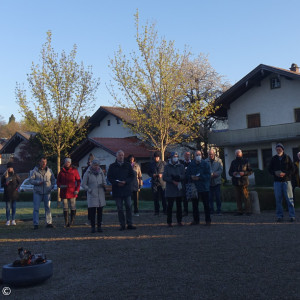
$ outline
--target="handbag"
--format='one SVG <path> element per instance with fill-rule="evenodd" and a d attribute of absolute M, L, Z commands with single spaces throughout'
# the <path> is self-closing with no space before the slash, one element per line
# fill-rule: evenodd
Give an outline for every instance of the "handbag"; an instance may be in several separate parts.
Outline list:
<path fill-rule="evenodd" d="M 197 189 L 195 185 L 195 183 L 186 183 L 186 198 L 189 199 L 193 199 L 198 198 L 198 193 Z"/>

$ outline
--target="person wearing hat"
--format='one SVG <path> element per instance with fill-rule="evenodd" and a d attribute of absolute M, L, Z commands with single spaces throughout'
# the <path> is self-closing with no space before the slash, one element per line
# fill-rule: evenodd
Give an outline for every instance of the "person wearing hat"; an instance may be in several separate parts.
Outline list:
<path fill-rule="evenodd" d="M 46 226 L 48 228 L 53 228 L 52 220 L 51 207 L 51 192 L 55 184 L 55 178 L 53 173 L 51 169 L 47 165 L 47 157 L 42 157 L 39 162 L 39 165 L 34 168 L 30 173 L 31 175 L 29 181 L 34 187 L 33 190 L 33 203 L 34 207 L 33 214 L 33 221 L 34 229 L 38 229 L 39 221 L 39 216 L 40 202 L 43 201 L 45 210 Z"/>
<path fill-rule="evenodd" d="M 80 188 L 80 184 L 81 180 L 77 169 L 72 166 L 71 163 L 72 162 L 70 158 L 65 158 L 63 167 L 59 173 L 57 179 L 57 185 L 60 189 L 60 198 L 63 199 L 63 211 L 65 223 L 65 227 L 69 227 L 73 225 L 76 213 L 76 199 L 78 195 Z M 70 209 L 70 213 L 71 217 L 69 222 L 69 207 Z"/>
<path fill-rule="evenodd" d="M 8 162 L 7 165 L 7 169 L 1 178 L 1 186 L 4 187 L 4 193 L 3 198 L 6 203 L 6 224 L 7 226 L 12 225 L 16 225 L 15 217 L 16 209 L 16 202 L 18 199 L 18 187 L 20 186 L 21 182 L 20 178 L 14 171 L 12 162 Z M 10 210 L 12 219 L 10 222 Z"/>
<path fill-rule="evenodd" d="M 294 167 L 293 163 L 291 159 L 288 155 L 284 153 L 284 147 L 280 142 L 276 146 L 276 150 L 277 154 L 272 157 L 269 167 L 269 171 L 274 178 L 274 191 L 276 202 L 276 210 L 277 222 L 282 222 L 283 218 L 283 209 L 282 205 L 283 197 L 285 198 L 288 208 L 291 223 L 295 221 L 295 213 L 293 196 L 292 189 L 291 178 L 294 173 Z"/>
<path fill-rule="evenodd" d="M 151 185 L 154 204 L 154 215 L 159 215 L 160 208 L 159 199 L 161 198 L 162 205 L 164 214 L 167 214 L 167 206 L 165 196 L 165 188 L 166 184 L 163 179 L 163 176 L 165 164 L 164 162 L 160 160 L 160 154 L 158 151 L 154 152 L 154 159 L 150 164 L 148 174 L 151 179 Z"/>
<path fill-rule="evenodd" d="M 97 213 L 97 228 L 98 232 L 102 232 L 102 227 L 101 229 L 102 221 L 103 208 L 106 204 L 105 197 L 105 190 L 106 180 L 103 172 L 100 166 L 100 162 L 98 159 L 94 159 L 91 163 L 90 167 L 88 168 L 83 177 L 82 183 L 82 187 L 87 191 L 87 197 L 88 209 L 90 217 L 91 225 L 91 232 L 95 234 L 95 229 L 96 215 Z"/>
<path fill-rule="evenodd" d="M 169 227 L 172 227 L 172 215 L 173 205 L 175 201 L 176 203 L 177 213 L 176 211 L 177 222 L 179 226 L 182 226 L 182 200 L 183 192 L 182 185 L 184 181 L 185 177 L 185 170 L 183 165 L 179 163 L 178 154 L 177 152 L 172 152 L 170 156 L 169 163 L 165 166 L 163 175 L 163 179 L 166 183 L 165 195 L 167 199 L 168 204 L 167 205 L 167 223 Z"/>

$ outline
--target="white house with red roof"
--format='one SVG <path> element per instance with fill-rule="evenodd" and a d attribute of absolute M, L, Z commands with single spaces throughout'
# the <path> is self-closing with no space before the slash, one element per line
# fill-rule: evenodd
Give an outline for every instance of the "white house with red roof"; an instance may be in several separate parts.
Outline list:
<path fill-rule="evenodd" d="M 228 171 L 230 166 L 231 161 L 235 158 L 235 150 L 240 148 L 243 152 L 243 156 L 248 158 L 253 168 L 266 169 L 273 154 L 275 154 L 275 147 L 277 143 L 281 143 L 285 146 L 285 151 L 291 158 L 295 158 L 296 153 L 300 151 L 300 75 L 298 66 L 294 63 L 289 70 L 274 67 L 261 64 L 244 77 L 218 98 L 215 104 L 221 107 L 216 113 L 219 117 L 223 117 L 227 120 L 228 128 L 220 130 L 216 130 L 212 131 L 209 138 L 209 142 L 219 147 L 224 147 L 226 175 L 229 179 Z"/>
<path fill-rule="evenodd" d="M 123 150 L 125 154 L 125 158 L 131 154 L 135 156 L 136 160 L 141 166 L 142 172 L 146 173 L 147 166 L 153 154 L 153 151 L 149 145 L 147 145 L 135 136 L 133 134 L 130 129 L 124 126 L 123 122 L 130 122 L 127 109 L 118 107 L 113 107 L 101 106 L 93 115 L 89 120 L 89 132 L 87 137 L 71 154 L 72 160 L 79 163 L 79 173 L 82 174 L 82 171 L 86 168 L 90 153 L 100 160 L 102 169 L 108 170 L 109 165 L 115 161 L 116 157 L 116 152 L 119 150 Z"/>

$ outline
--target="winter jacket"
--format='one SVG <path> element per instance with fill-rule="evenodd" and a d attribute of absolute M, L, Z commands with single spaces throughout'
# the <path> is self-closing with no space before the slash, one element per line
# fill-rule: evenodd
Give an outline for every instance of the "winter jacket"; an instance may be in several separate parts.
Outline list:
<path fill-rule="evenodd" d="M 135 176 L 132 182 L 132 191 L 138 191 L 140 187 L 142 184 L 142 175 L 140 165 L 135 162 L 134 162 L 132 167 L 134 172 Z"/>
<path fill-rule="evenodd" d="M 105 196 L 105 190 L 104 185 L 105 187 L 106 183 L 105 177 L 102 170 L 100 169 L 99 175 L 95 175 L 92 171 L 90 166 L 85 173 L 83 177 L 82 183 L 82 187 L 87 191 L 87 199 L 88 207 L 102 207 L 106 205 Z"/>
<path fill-rule="evenodd" d="M 109 181 L 112 185 L 112 193 L 113 197 L 126 197 L 131 196 L 132 190 L 132 180 L 133 182 L 135 176 L 134 172 L 130 163 L 126 162 L 119 164 L 116 159 L 116 162 L 110 165 L 108 170 L 107 177 Z M 120 186 L 118 185 L 118 181 L 125 181 L 125 185 L 124 186 Z"/>
<path fill-rule="evenodd" d="M 17 190 L 20 185 L 21 181 L 19 176 L 13 172 L 11 173 L 9 173 L 6 171 L 1 178 L 1 186 L 4 187 L 4 191 L 3 200 L 6 202 L 13 202 L 18 200 L 18 198 L 19 194 Z"/>
<path fill-rule="evenodd" d="M 221 159 L 217 157 L 215 157 L 214 160 L 212 160 L 209 158 L 206 159 L 206 160 L 210 165 L 211 170 L 211 174 L 214 173 L 218 175 L 217 177 L 211 177 L 210 182 L 210 186 L 214 186 L 219 185 L 222 183 L 221 177 L 223 170 L 223 164 Z"/>
<path fill-rule="evenodd" d="M 191 183 L 192 182 L 194 183 L 196 187 L 198 192 L 208 192 L 210 189 L 210 184 L 211 172 L 209 163 L 207 161 L 203 160 L 202 159 L 200 163 L 198 163 L 194 160 L 188 165 L 187 169 L 186 174 L 187 181 Z M 200 180 L 192 180 L 191 176 L 195 176 L 198 175 L 199 179 Z"/>
<path fill-rule="evenodd" d="M 231 164 L 229 171 L 229 174 L 232 178 L 232 184 L 236 186 L 247 186 L 249 185 L 249 181 L 248 176 L 250 176 L 253 172 L 248 160 L 242 157 L 240 158 L 238 157 L 232 161 Z M 243 176 L 239 176 L 237 177 L 232 174 L 235 172 L 244 172 L 244 174 Z"/>
<path fill-rule="evenodd" d="M 43 170 L 42 171 L 39 167 L 35 167 L 31 172 L 30 180 L 29 180 L 32 185 L 34 185 L 34 193 L 45 195 L 45 194 L 49 194 L 53 188 L 55 184 L 55 178 L 51 169 L 47 167 Z M 42 183 L 44 184 L 39 184 Z"/>
<path fill-rule="evenodd" d="M 291 181 L 292 176 L 294 173 L 294 167 L 293 163 L 291 159 L 288 155 L 284 153 L 281 157 L 281 158 L 277 155 L 273 156 L 270 163 L 269 168 L 269 170 L 270 174 L 274 176 L 274 181 L 281 182 Z M 281 171 L 286 174 L 283 178 L 276 176 L 275 173 L 277 171 Z"/>
<path fill-rule="evenodd" d="M 164 162 L 160 160 L 159 162 L 153 161 L 150 164 L 148 174 L 150 178 L 151 176 L 151 185 L 153 190 L 157 190 L 157 189 L 160 185 L 164 190 L 166 185 L 166 184 L 164 180 L 162 178 L 158 177 L 157 176 L 153 177 L 154 175 L 163 174 L 164 172 L 165 162 Z"/>
<path fill-rule="evenodd" d="M 58 175 L 57 180 L 57 186 L 60 187 L 60 198 L 63 199 L 69 199 L 78 197 L 74 193 L 75 191 L 79 192 L 80 188 L 80 182 L 81 182 L 79 174 L 76 168 L 71 167 L 67 169 L 67 168 L 63 167 Z M 67 186 L 62 188 L 61 187 L 61 186 Z"/>
<path fill-rule="evenodd" d="M 166 197 L 179 197 L 183 196 L 182 184 L 183 184 L 185 177 L 185 173 L 184 166 L 178 162 L 178 163 L 174 164 L 170 162 L 164 167 L 163 179 L 166 183 L 165 194 Z M 180 189 L 172 182 L 175 181 L 182 183 L 180 185 Z"/>

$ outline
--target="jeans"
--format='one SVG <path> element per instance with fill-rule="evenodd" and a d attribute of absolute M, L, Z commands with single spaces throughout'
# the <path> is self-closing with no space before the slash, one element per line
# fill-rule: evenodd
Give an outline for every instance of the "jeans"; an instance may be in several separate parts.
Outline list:
<path fill-rule="evenodd" d="M 138 208 L 139 198 L 139 192 L 137 191 L 132 191 L 132 196 L 131 196 L 133 201 L 134 207 L 134 213 L 138 213 L 139 212 Z"/>
<path fill-rule="evenodd" d="M 6 220 L 9 221 L 10 219 L 10 210 L 12 210 L 12 220 L 15 220 L 16 206 L 16 201 L 10 202 L 11 201 L 7 201 L 6 204 Z"/>
<path fill-rule="evenodd" d="M 220 185 L 215 185 L 217 186 L 210 186 L 209 202 L 210 210 L 211 213 L 214 213 L 214 198 L 216 199 L 217 211 L 218 214 L 221 213 L 221 192 Z"/>
<path fill-rule="evenodd" d="M 132 220 L 131 201 L 131 197 L 129 196 L 125 196 L 127 197 L 116 197 L 115 199 L 118 212 L 118 216 L 120 225 L 123 227 L 125 227 L 125 218 L 123 208 L 123 203 L 124 201 L 126 212 L 126 222 L 128 226 L 131 226 L 132 224 Z"/>
<path fill-rule="evenodd" d="M 34 225 L 38 225 L 39 223 L 39 210 L 41 201 L 45 202 L 44 203 L 45 213 L 46 223 L 48 224 L 52 224 L 52 217 L 50 208 L 51 204 L 51 193 L 42 195 L 44 194 L 33 193 L 33 204 L 34 208 L 33 213 L 33 223 Z"/>
<path fill-rule="evenodd" d="M 193 211 L 193 220 L 195 223 L 199 223 L 199 210 L 198 206 L 200 197 L 203 203 L 205 216 L 205 221 L 206 223 L 210 223 L 211 221 L 209 205 L 209 192 L 198 192 L 198 198 L 196 198 L 192 199 Z"/>
<path fill-rule="evenodd" d="M 283 209 L 282 205 L 283 197 L 283 195 L 285 199 L 288 206 L 289 215 L 290 219 L 295 217 L 294 201 L 293 202 L 292 186 L 290 181 L 284 182 L 279 182 L 275 181 L 274 184 L 274 191 L 276 202 L 276 214 L 277 218 L 283 218 Z"/>
<path fill-rule="evenodd" d="M 172 224 L 172 215 L 173 205 L 176 200 L 176 214 L 177 222 L 180 223 L 181 223 L 182 219 L 182 207 L 181 203 L 182 201 L 181 197 L 168 197 L 167 200 L 168 200 L 167 211 L 167 224 Z"/>
<path fill-rule="evenodd" d="M 163 210 L 163 213 L 166 213 L 167 211 L 167 207 L 164 190 L 163 190 L 161 186 L 156 186 L 158 187 L 152 188 L 152 189 L 154 204 L 154 209 L 155 213 L 159 213 L 160 207 L 159 202 L 159 198 L 161 198 Z"/>
<path fill-rule="evenodd" d="M 71 211 L 72 210 L 76 210 L 76 198 L 71 198 L 69 199 L 63 199 L 63 209 L 64 211 L 68 211 L 70 206 Z"/>

